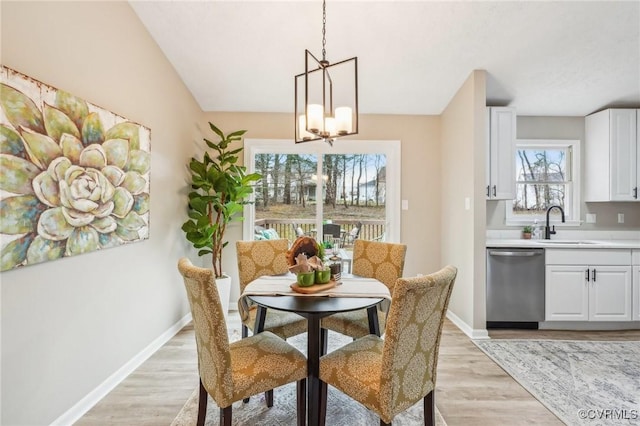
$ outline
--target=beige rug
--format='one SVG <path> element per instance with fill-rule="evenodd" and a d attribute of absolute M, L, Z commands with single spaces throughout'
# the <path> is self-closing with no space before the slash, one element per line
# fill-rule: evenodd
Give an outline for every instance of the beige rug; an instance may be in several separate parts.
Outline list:
<path fill-rule="evenodd" d="M 274 405 L 270 408 L 266 407 L 263 394 L 251 398 L 250 402 L 246 404 L 239 402 L 233 404 L 233 425 L 291 426 L 296 424 L 296 411 L 295 384 L 290 384 L 274 390 Z M 329 387 L 328 396 L 326 424 L 334 426 L 367 426 L 379 424 L 379 418 L 360 404 L 335 389 Z M 198 408 L 198 394 L 196 389 L 170 426 L 192 426 L 196 424 Z M 393 421 L 393 426 L 413 426 L 424 425 L 423 408 L 421 401 L 408 410 L 395 417 Z M 209 398 L 205 426 L 217 426 L 219 422 L 219 410 L 211 398 Z M 446 426 L 445 422 L 436 407 L 436 426 Z"/>
<path fill-rule="evenodd" d="M 274 390 L 274 405 L 270 409 L 266 406 L 263 394 L 251 398 L 249 403 L 244 404 L 240 401 L 233 404 L 233 425 L 272 426 L 280 425 L 287 426 L 296 425 L 296 406 L 295 383 L 292 383 Z M 335 426 L 366 426 L 379 424 L 379 418 L 365 407 L 337 390 L 329 386 L 328 393 L 326 425 Z M 196 424 L 198 408 L 198 393 L 197 388 L 187 401 L 172 423 L 171 426 L 192 426 Z M 422 400 L 409 409 L 395 417 L 393 421 L 393 426 L 413 426 L 424 425 L 424 414 Z M 219 409 L 209 396 L 207 411 L 206 426 L 217 426 L 219 419 Z M 348 343 L 350 339 L 340 334 L 329 332 L 329 351 Z M 289 339 L 290 343 L 306 354 L 306 334 Z M 441 426 L 446 426 L 446 422 L 436 407 L 436 425 Z M 230 340 L 235 340 L 240 336 L 236 330 L 230 331 Z"/>

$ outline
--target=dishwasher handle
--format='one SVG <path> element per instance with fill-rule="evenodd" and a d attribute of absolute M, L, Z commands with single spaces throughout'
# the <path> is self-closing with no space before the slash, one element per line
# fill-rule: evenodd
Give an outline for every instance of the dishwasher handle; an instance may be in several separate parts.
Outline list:
<path fill-rule="evenodd" d="M 540 251 L 489 251 L 489 255 L 494 256 L 517 257 L 530 257 L 542 254 L 542 250 L 538 250 Z"/>

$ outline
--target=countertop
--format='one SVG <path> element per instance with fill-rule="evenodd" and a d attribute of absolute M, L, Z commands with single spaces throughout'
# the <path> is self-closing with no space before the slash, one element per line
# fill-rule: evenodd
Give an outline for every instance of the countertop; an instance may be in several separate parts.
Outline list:
<path fill-rule="evenodd" d="M 563 239 L 559 238 L 550 240 L 500 239 L 486 239 L 486 248 L 552 248 L 593 249 L 614 248 L 623 249 L 640 249 L 640 240 L 631 239 L 623 240 L 607 240 L 585 239 Z"/>

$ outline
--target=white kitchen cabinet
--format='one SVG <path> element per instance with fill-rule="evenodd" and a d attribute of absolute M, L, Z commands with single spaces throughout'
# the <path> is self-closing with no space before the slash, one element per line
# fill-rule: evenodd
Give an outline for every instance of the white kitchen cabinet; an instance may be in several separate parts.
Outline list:
<path fill-rule="evenodd" d="M 545 319 L 548 321 L 587 321 L 589 318 L 589 288 L 585 279 L 586 266 L 556 265 L 547 265 L 545 273 Z"/>
<path fill-rule="evenodd" d="M 589 202 L 608 201 L 640 201 L 639 187 L 640 183 L 640 150 L 638 146 L 640 142 L 639 109 L 609 109 L 587 116 L 585 120 L 585 201 Z"/>
<path fill-rule="evenodd" d="M 516 120 L 516 112 L 514 108 L 504 107 L 487 107 L 486 114 L 487 118 L 486 153 L 486 193 L 487 199 L 499 200 L 504 199 L 513 199 L 515 195 L 515 160 Z"/>
<path fill-rule="evenodd" d="M 545 317 L 547 321 L 632 321 L 632 303 L 631 250 L 554 250 L 546 250 L 545 292 Z"/>
<path fill-rule="evenodd" d="M 633 283 L 632 288 L 632 296 L 633 300 L 632 307 L 632 316 L 634 321 L 640 321 L 640 250 L 633 250 L 632 255 L 633 260 L 632 273 L 632 279 Z"/>

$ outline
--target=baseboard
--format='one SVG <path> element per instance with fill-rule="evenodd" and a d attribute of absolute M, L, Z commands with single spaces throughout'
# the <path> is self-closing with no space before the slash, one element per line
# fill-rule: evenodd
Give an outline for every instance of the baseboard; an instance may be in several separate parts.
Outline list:
<path fill-rule="evenodd" d="M 544 321 L 546 322 L 541 322 L 539 328 L 549 330 L 569 330 L 592 331 L 602 331 L 625 330 L 636 330 L 640 329 L 640 321 L 622 321 L 618 322 L 614 321 L 609 322 L 597 321 L 592 322 L 582 321 Z"/>
<path fill-rule="evenodd" d="M 464 321 L 450 310 L 447 311 L 446 317 L 464 333 L 471 339 L 489 339 L 488 333 L 486 329 L 474 329 L 471 327 Z"/>
<path fill-rule="evenodd" d="M 75 423 L 95 405 L 158 350 L 174 336 L 187 324 L 191 321 L 192 317 L 190 312 L 182 318 L 127 362 L 120 368 L 63 414 L 50 424 L 53 425 L 70 425 Z"/>

